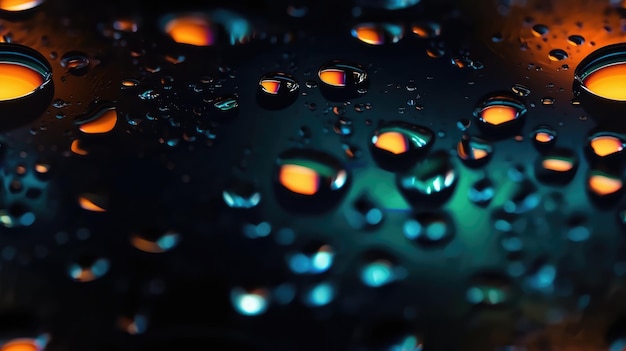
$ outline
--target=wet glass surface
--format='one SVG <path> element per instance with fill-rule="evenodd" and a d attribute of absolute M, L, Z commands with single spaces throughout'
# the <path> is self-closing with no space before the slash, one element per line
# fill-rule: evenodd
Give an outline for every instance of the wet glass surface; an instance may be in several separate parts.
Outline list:
<path fill-rule="evenodd" d="M 439 0 L 271 1 L 155 2 L 34 1 L 0 0 L 0 351 L 35 350 L 158 350 L 206 348 L 212 350 L 517 350 L 622 350 L 625 343 L 626 203 L 623 198 L 625 127 L 626 4 L 607 0 Z"/>

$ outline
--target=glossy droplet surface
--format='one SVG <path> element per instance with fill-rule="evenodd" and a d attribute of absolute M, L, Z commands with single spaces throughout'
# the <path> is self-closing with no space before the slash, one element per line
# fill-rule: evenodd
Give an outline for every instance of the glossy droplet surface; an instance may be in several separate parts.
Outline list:
<path fill-rule="evenodd" d="M 230 294 L 231 302 L 236 312 L 245 316 L 253 316 L 263 314 L 269 308 L 269 292 L 264 288 L 247 289 L 236 287 L 232 289 Z"/>
<path fill-rule="evenodd" d="M 0 351 L 42 351 L 45 349 L 48 342 L 48 336 L 44 334 L 40 337 L 36 338 L 16 338 L 7 340 L 0 343 Z"/>
<path fill-rule="evenodd" d="M 411 25 L 411 30 L 417 37 L 426 39 L 433 38 L 437 37 L 441 35 L 441 25 L 435 22 L 423 21 L 421 22 L 416 22 Z"/>
<path fill-rule="evenodd" d="M 60 62 L 61 66 L 67 69 L 71 74 L 81 75 L 87 72 L 90 64 L 90 61 L 88 57 L 85 53 L 78 51 L 69 51 L 62 55 Z"/>
<path fill-rule="evenodd" d="M 457 154 L 462 161 L 467 165 L 475 167 L 483 165 L 487 162 L 493 153 L 494 149 L 493 145 L 489 142 L 480 138 L 464 135 L 461 140 L 457 144 Z"/>
<path fill-rule="evenodd" d="M 392 43 L 396 43 L 402 39 L 404 35 L 404 28 L 402 25 L 391 23 L 362 23 L 355 26 L 351 29 L 351 35 L 355 38 L 367 44 L 374 45 L 382 45 Z"/>
<path fill-rule="evenodd" d="M 619 175 L 609 172 L 601 170 L 591 170 L 588 176 L 587 183 L 588 189 L 592 195 L 596 196 L 601 198 L 610 196 L 615 194 L 619 192 L 623 189 L 623 181 Z"/>
<path fill-rule="evenodd" d="M 595 157 L 596 156 L 602 158 L 621 153 L 626 146 L 626 142 L 621 135 L 609 132 L 599 132 L 594 134 L 588 138 L 589 147 Z"/>
<path fill-rule="evenodd" d="M 161 29 L 166 34 L 176 43 L 192 45 L 193 46 L 212 46 L 215 42 L 215 29 L 213 24 L 205 13 L 185 13 L 183 14 L 171 14 L 163 17 L 161 21 Z"/>
<path fill-rule="evenodd" d="M 534 145 L 540 148 L 546 148 L 555 144 L 557 137 L 557 132 L 551 127 L 546 125 L 542 125 L 535 128 L 532 133 L 531 136 Z"/>
<path fill-rule="evenodd" d="M 575 74 L 575 80 L 580 85 L 580 89 L 602 98 L 618 101 L 626 101 L 626 84 L 624 84 L 626 77 L 626 46 L 622 44 L 615 44 L 597 50 L 592 53 L 583 60 L 576 69 Z"/>
<path fill-rule="evenodd" d="M 28 48 L 11 44 L 4 44 L 0 43 L 0 101 L 8 101 L 28 96 L 42 90 L 46 85 L 51 84 L 52 72 L 47 62 L 37 53 Z M 32 56 L 27 54 L 32 51 Z"/>
<path fill-rule="evenodd" d="M 100 134 L 109 132 L 113 130 L 117 122 L 117 109 L 113 106 L 106 106 L 89 115 L 81 117 L 75 121 L 79 126 L 80 131 L 87 134 Z"/>
<path fill-rule="evenodd" d="M 427 246 L 440 245 L 444 244 L 451 240 L 454 234 L 454 227 L 450 219 L 445 215 L 441 213 L 420 213 L 415 215 L 404 223 L 403 228 L 403 232 L 406 238 L 419 244 Z"/>
<path fill-rule="evenodd" d="M 329 244 L 316 243 L 312 243 L 299 252 L 294 252 L 287 255 L 287 263 L 292 272 L 298 274 L 319 274 L 328 271 L 333 265 L 335 253 L 333 248 Z"/>
<path fill-rule="evenodd" d="M 553 183 L 568 183 L 574 176 L 578 166 L 578 160 L 576 154 L 572 151 L 568 149 L 555 149 L 546 154 L 539 157 L 535 167 L 535 173 L 538 179 L 544 182 Z"/>
<path fill-rule="evenodd" d="M 448 153 L 442 150 L 430 154 L 424 159 L 409 170 L 398 175 L 398 185 L 407 197 L 419 196 L 417 197 L 426 196 L 443 195 L 452 190 L 457 180 L 458 175 Z"/>
<path fill-rule="evenodd" d="M 298 96 L 300 86 L 291 75 L 280 72 L 275 72 L 266 74 L 259 80 L 257 96 L 257 101 L 262 107 L 270 109 L 280 109 L 288 106 L 295 101 Z"/>
<path fill-rule="evenodd" d="M 467 301 L 473 304 L 477 304 L 487 306 L 493 306 L 502 304 L 510 301 L 512 293 L 512 288 L 511 283 L 506 275 L 498 273 L 490 273 L 481 273 L 471 278 L 470 285 L 466 293 L 466 297 Z"/>
<path fill-rule="evenodd" d="M 261 194 L 258 192 L 253 184 L 237 180 L 235 180 L 228 184 L 222 192 L 222 197 L 226 205 L 231 208 L 247 209 L 255 207 L 261 202 Z"/>
<path fill-rule="evenodd" d="M 74 263 L 70 264 L 68 271 L 69 276 L 74 280 L 80 282 L 89 282 L 101 278 L 109 271 L 110 263 L 108 259 L 100 257 L 85 256 L 80 258 Z"/>
<path fill-rule="evenodd" d="M 504 94 L 494 94 L 481 101 L 475 109 L 474 114 L 478 121 L 479 127 L 489 132 L 508 134 L 507 132 L 511 132 L 518 129 L 522 123 L 527 111 L 526 107 L 522 101 L 518 100 L 514 95 Z"/>
<path fill-rule="evenodd" d="M 175 231 L 167 231 L 163 232 L 152 230 L 147 230 L 139 233 L 133 233 L 130 238 L 130 242 L 132 246 L 141 251 L 149 253 L 161 253 L 169 251 L 178 245 L 181 236 Z"/>
<path fill-rule="evenodd" d="M 368 83 L 368 74 L 361 65 L 340 60 L 332 60 L 321 65 L 318 71 L 318 77 L 321 81 L 320 90 L 324 97 L 331 101 L 344 101 L 362 95 L 367 91 Z"/>
<path fill-rule="evenodd" d="M 537 37 L 541 37 L 545 35 L 549 32 L 549 27 L 543 24 L 537 24 L 532 27 L 532 34 Z"/>
<path fill-rule="evenodd" d="M 483 177 L 472 184 L 468 191 L 468 199 L 473 203 L 479 206 L 484 206 L 489 204 L 493 198 L 495 194 L 495 188 L 492 181 L 488 177 Z"/>
<path fill-rule="evenodd" d="M 433 131 L 425 127 L 404 122 L 398 121 L 396 122 L 391 122 L 375 130 L 370 140 L 370 149 L 374 157 L 381 167 L 388 169 L 400 169 L 409 167 L 417 161 L 430 147 L 434 141 L 435 135 Z"/>
<path fill-rule="evenodd" d="M 17 12 L 30 10 L 35 8 L 39 6 L 45 2 L 45 0 L 0 0 L 0 10 L 10 12 Z"/>
<path fill-rule="evenodd" d="M 570 45 L 577 46 L 584 44 L 585 40 L 585 39 L 583 36 L 579 35 L 570 35 L 568 38 L 568 42 Z"/>
<path fill-rule="evenodd" d="M 396 279 L 395 273 L 394 266 L 390 261 L 383 259 L 378 259 L 367 263 L 361 268 L 360 275 L 361 281 L 367 286 L 375 288 L 383 286 L 388 284 L 392 282 Z"/>
<path fill-rule="evenodd" d="M 554 49 L 549 52 L 548 56 L 551 61 L 560 61 L 564 60 L 568 58 L 568 53 L 561 49 Z"/>

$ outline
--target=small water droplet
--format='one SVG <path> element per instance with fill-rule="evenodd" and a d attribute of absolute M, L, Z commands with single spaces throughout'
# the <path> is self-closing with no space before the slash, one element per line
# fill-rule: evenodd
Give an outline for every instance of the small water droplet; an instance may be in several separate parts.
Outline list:
<path fill-rule="evenodd" d="M 88 134 L 98 134 L 107 133 L 113 130 L 117 122 L 117 111 L 115 107 L 109 104 L 99 104 L 96 108 L 92 108 L 96 111 L 79 116 L 75 119 L 74 123 L 78 125 L 81 132 Z"/>
<path fill-rule="evenodd" d="M 471 137 L 465 134 L 457 144 L 457 154 L 462 161 L 467 165 L 471 167 L 478 167 L 483 165 L 488 162 L 494 150 L 493 145 L 487 141 L 477 137 Z"/>
<path fill-rule="evenodd" d="M 427 21 L 422 21 L 420 22 L 416 22 L 411 25 L 411 30 L 418 38 L 427 39 L 435 38 L 441 35 L 441 25 L 435 22 Z"/>
<path fill-rule="evenodd" d="M 622 152 L 626 146 L 626 142 L 622 135 L 605 131 L 597 132 L 591 135 L 588 139 L 588 150 L 590 151 L 590 155 L 597 159 L 602 159 L 613 158 L 616 156 L 622 155 Z"/>
<path fill-rule="evenodd" d="M 261 195 L 253 184 L 238 180 L 236 181 L 232 181 L 222 192 L 222 197 L 227 206 L 231 208 L 246 209 L 255 207 L 261 202 Z"/>
<path fill-rule="evenodd" d="M 585 43 L 585 39 L 583 36 L 579 35 L 570 35 L 567 40 L 570 45 L 575 46 L 579 46 Z"/>
<path fill-rule="evenodd" d="M 383 222 L 384 218 L 384 213 L 372 200 L 365 196 L 361 196 L 349 207 L 344 212 L 347 221 L 353 228 L 363 230 L 375 228 Z"/>
<path fill-rule="evenodd" d="M 231 290 L 230 296 L 234 309 L 240 314 L 247 316 L 256 316 L 265 313 L 269 306 L 269 293 L 266 288 L 245 289 L 240 287 L 236 287 Z"/>
<path fill-rule="evenodd" d="M 287 254 L 286 258 L 288 266 L 293 273 L 298 274 L 320 274 L 329 270 L 333 265 L 335 254 L 335 250 L 329 244 L 318 242 L 314 242 L 307 245 L 301 250 Z"/>
<path fill-rule="evenodd" d="M 404 35 L 404 28 L 402 25 L 393 23 L 374 23 L 370 22 L 368 23 L 362 23 L 355 26 L 351 29 L 351 35 L 354 37 L 367 44 L 374 45 L 382 45 L 392 43 L 396 43 L 402 39 Z"/>
<path fill-rule="evenodd" d="M 487 177 L 483 177 L 476 181 L 472 184 L 468 191 L 468 197 L 471 202 L 479 206 L 485 206 L 489 204 L 493 198 L 495 194 L 495 188 L 491 180 Z"/>
<path fill-rule="evenodd" d="M 359 92 L 362 89 L 366 89 L 369 82 L 367 73 L 361 65 L 338 60 L 334 60 L 325 63 L 318 69 L 318 77 L 322 84 L 320 90 L 323 96 L 330 101 L 338 101 L 342 102 L 363 94 Z"/>
<path fill-rule="evenodd" d="M 549 31 L 549 27 L 543 24 L 535 24 L 532 28 L 532 34 L 537 37 L 541 37 L 546 35 Z"/>
<path fill-rule="evenodd" d="M 452 193 L 458 177 L 456 169 L 450 159 L 449 153 L 443 150 L 439 150 L 432 153 L 412 168 L 404 173 L 398 174 L 397 181 L 399 187 L 402 191 L 406 198 L 412 202 L 423 202 L 425 196 L 431 205 L 437 202 L 436 200 L 444 200 Z"/>
<path fill-rule="evenodd" d="M 492 42 L 497 43 L 502 42 L 504 38 L 503 34 L 498 32 L 499 33 L 494 33 L 491 38 Z"/>
<path fill-rule="evenodd" d="M 131 245 L 141 251 L 149 253 L 161 253 L 169 251 L 178 245 L 181 236 L 176 231 L 144 230 L 130 235 L 130 241 Z"/>
<path fill-rule="evenodd" d="M 377 260 L 373 260 L 363 265 L 360 274 L 361 281 L 368 287 L 376 288 L 392 283 L 396 278 L 394 272 L 394 265 L 390 261 L 383 259 L 379 259 Z"/>
<path fill-rule="evenodd" d="M 523 102 L 519 101 L 516 96 L 508 93 L 496 94 L 491 95 L 480 102 L 475 109 L 474 114 L 479 123 L 479 127 L 486 133 L 492 136 L 504 137 L 517 132 L 522 127 L 527 110 Z"/>
<path fill-rule="evenodd" d="M 470 128 L 471 124 L 471 120 L 469 119 L 464 118 L 459 120 L 458 120 L 456 124 L 458 129 L 463 132 L 468 130 Z"/>
<path fill-rule="evenodd" d="M 391 122 L 374 131 L 369 144 L 372 155 L 381 168 L 392 170 L 398 170 L 405 169 L 411 166 L 422 156 L 426 153 L 433 143 L 435 136 L 433 131 L 425 127 L 400 121 Z"/>
<path fill-rule="evenodd" d="M 279 72 L 265 74 L 260 79 L 257 92 L 257 101 L 259 105 L 267 109 L 273 110 L 285 108 L 293 103 L 298 96 L 299 90 L 299 85 L 291 75 Z"/>
<path fill-rule="evenodd" d="M 529 95 L 531 92 L 531 90 L 527 87 L 521 84 L 516 84 L 510 89 L 517 95 L 521 97 L 525 97 Z"/>
<path fill-rule="evenodd" d="M 540 125 L 535 128 L 532 133 L 531 136 L 534 145 L 539 149 L 543 151 L 546 150 L 555 145 L 557 137 L 557 132 L 552 127 L 545 125 Z"/>
<path fill-rule="evenodd" d="M 551 106 L 555 104 L 555 99 L 552 97 L 547 96 L 542 98 L 541 98 L 540 102 L 541 100 L 542 105 L 547 106 Z"/>
<path fill-rule="evenodd" d="M 62 67 L 67 68 L 68 72 L 75 75 L 82 75 L 87 73 L 90 64 L 90 60 L 86 54 L 82 52 L 78 51 L 70 51 L 61 56 L 60 63 Z"/>
<path fill-rule="evenodd" d="M 610 200 L 620 194 L 623 188 L 623 182 L 620 176 L 611 171 L 602 169 L 591 169 L 587 178 L 587 188 L 594 199 L 606 200 Z"/>
<path fill-rule="evenodd" d="M 160 94 L 154 90 L 150 89 L 139 94 L 138 97 L 142 100 L 153 100 L 159 97 Z"/>
<path fill-rule="evenodd" d="M 568 149 L 555 149 L 539 157 L 535 166 L 535 176 L 542 182 L 554 184 L 566 184 L 573 178 L 576 173 L 578 165 L 578 159 L 575 153 Z"/>

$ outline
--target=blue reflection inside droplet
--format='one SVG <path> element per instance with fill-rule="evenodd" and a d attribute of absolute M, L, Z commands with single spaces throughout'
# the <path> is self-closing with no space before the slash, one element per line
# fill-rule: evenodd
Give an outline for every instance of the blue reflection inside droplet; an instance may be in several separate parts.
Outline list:
<path fill-rule="evenodd" d="M 237 288 L 232 291 L 231 298 L 235 309 L 241 314 L 249 316 L 258 315 L 264 312 L 267 308 L 268 302 L 265 296 L 257 293 L 248 293 L 241 289 Z"/>
<path fill-rule="evenodd" d="M 308 295 L 307 301 L 310 305 L 317 306 L 321 306 L 326 305 L 332 301 L 334 297 L 334 290 L 333 286 L 328 283 L 320 283 L 311 289 Z"/>
<path fill-rule="evenodd" d="M 379 287 L 389 283 L 394 280 L 394 276 L 391 267 L 388 263 L 384 262 L 374 262 L 369 264 L 364 267 L 361 273 L 361 278 L 364 284 L 371 287 Z"/>
<path fill-rule="evenodd" d="M 212 12 L 212 17 L 216 22 L 221 24 L 228 33 L 230 38 L 230 44 L 234 45 L 238 43 L 243 43 L 248 40 L 251 33 L 251 28 L 248 20 L 242 16 L 234 12 L 223 9 L 219 9 Z"/>

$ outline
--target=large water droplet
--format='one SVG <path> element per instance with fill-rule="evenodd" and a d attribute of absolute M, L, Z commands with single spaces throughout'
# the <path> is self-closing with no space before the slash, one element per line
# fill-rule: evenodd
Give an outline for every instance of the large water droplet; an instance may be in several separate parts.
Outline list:
<path fill-rule="evenodd" d="M 337 202 L 348 186 L 349 176 L 347 171 L 338 159 L 328 154 L 310 149 L 290 149 L 280 154 L 277 160 L 275 180 L 275 187 L 279 201 L 288 209 L 310 211 L 314 212 L 330 210 L 333 205 Z"/>
<path fill-rule="evenodd" d="M 471 167 L 478 167 L 482 166 L 489 161 L 490 158 L 493 153 L 494 149 L 493 145 L 489 142 L 480 138 L 463 135 L 462 139 L 457 144 L 457 154 L 462 161 L 467 165 Z"/>
<path fill-rule="evenodd" d="M 161 29 L 166 34 L 175 42 L 181 44 L 185 44 L 195 46 L 212 46 L 215 42 L 215 37 L 216 29 L 214 25 L 207 14 L 201 13 L 182 13 L 180 14 L 172 14 L 164 16 L 161 20 Z"/>
<path fill-rule="evenodd" d="M 367 89 L 369 81 L 367 72 L 360 65 L 339 60 L 333 60 L 322 65 L 318 71 L 318 77 L 321 82 L 320 90 L 326 99 L 333 101 L 340 101 L 342 102 L 363 94 Z"/>
<path fill-rule="evenodd" d="M 266 74 L 260 79 L 257 92 L 257 102 L 263 107 L 272 110 L 285 108 L 294 102 L 298 96 L 299 90 L 299 85 L 291 75 L 280 72 Z"/>
<path fill-rule="evenodd" d="M 0 351 L 43 351 L 45 350 L 50 338 L 49 338 L 48 334 L 42 334 L 41 336 L 34 338 L 28 337 L 16 338 L 0 341 Z"/>
<path fill-rule="evenodd" d="M 452 220 L 445 213 L 426 212 L 428 213 L 419 213 L 413 216 L 404 223 L 403 230 L 405 237 L 423 246 L 440 246 L 450 241 L 454 235 L 454 226 Z"/>
<path fill-rule="evenodd" d="M 623 151 L 626 146 L 626 142 L 623 135 L 605 131 L 597 132 L 588 137 L 588 144 L 586 148 L 586 153 L 592 163 L 596 164 L 601 163 L 612 168 L 619 168 L 626 154 Z"/>
<path fill-rule="evenodd" d="M 575 94 L 583 94 L 580 98 L 584 98 L 586 94 L 591 94 L 606 99 L 618 101 L 626 101 L 626 90 L 623 83 L 626 78 L 626 45 L 622 44 L 614 44 L 595 51 L 584 59 L 577 67 L 575 73 L 575 83 L 574 90 Z M 606 116 L 610 119 L 615 118 L 615 116 Z"/>
<path fill-rule="evenodd" d="M 622 179 L 619 174 L 616 174 L 615 172 L 599 168 L 597 169 L 592 169 L 589 173 L 587 179 L 587 187 L 590 194 L 594 200 L 611 201 L 617 198 L 622 192 L 624 184 Z"/>
<path fill-rule="evenodd" d="M 578 166 L 578 159 L 576 155 L 572 150 L 566 149 L 555 149 L 541 156 L 538 159 L 535 166 L 535 176 L 542 182 L 554 184 L 566 184 L 573 178 L 576 173 Z"/>
<path fill-rule="evenodd" d="M 435 136 L 433 131 L 425 127 L 400 121 L 389 123 L 374 131 L 373 135 L 370 139 L 370 149 L 373 157 L 380 167 L 392 171 L 404 170 L 410 168 L 422 156 L 429 150 L 433 143 Z"/>
<path fill-rule="evenodd" d="M 397 176 L 397 184 L 407 199 L 412 202 L 423 203 L 424 198 L 428 198 L 427 202 L 431 205 L 444 200 L 451 195 L 457 181 L 458 175 L 447 151 L 439 150 L 428 156 L 422 161 L 409 170 Z"/>
<path fill-rule="evenodd" d="M 45 0 L 0 0 L 0 10 L 13 13 L 31 10 L 39 6 L 45 2 Z"/>
<path fill-rule="evenodd" d="M 392 43 L 396 43 L 402 39 L 404 35 L 404 28 L 402 25 L 393 23 L 362 23 L 355 26 L 351 29 L 351 35 L 356 38 L 367 44 L 374 45 L 380 45 Z"/>
<path fill-rule="evenodd" d="M 103 105 L 99 105 L 94 112 L 90 112 L 82 116 L 78 116 L 74 122 L 78 125 L 81 132 L 88 134 L 100 134 L 109 132 L 113 130 L 117 122 L 117 112 L 115 106 L 108 104 Z"/>
<path fill-rule="evenodd" d="M 523 124 L 527 110 L 523 102 L 519 100 L 516 96 L 508 93 L 497 93 L 489 96 L 480 102 L 474 111 L 474 115 L 478 121 L 479 127 L 487 134 L 494 137 L 506 137 L 513 133 L 517 133 Z"/>
<path fill-rule="evenodd" d="M 235 310 L 239 313 L 246 316 L 253 316 L 263 314 L 269 306 L 269 293 L 266 288 L 246 289 L 240 287 L 236 287 L 231 290 L 230 298 L 231 296 L 231 301 Z"/>
<path fill-rule="evenodd" d="M 178 245 L 180 238 L 179 234 L 175 231 L 145 230 L 137 233 L 133 233 L 130 238 L 131 245 L 141 251 L 149 253 L 161 253 L 169 251 Z"/>
<path fill-rule="evenodd" d="M 89 255 L 81 256 L 73 263 L 68 266 L 68 275 L 74 280 L 80 282 L 89 282 L 101 278 L 109 271 L 110 263 L 108 259 L 102 257 Z"/>

